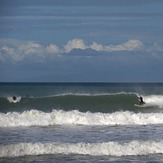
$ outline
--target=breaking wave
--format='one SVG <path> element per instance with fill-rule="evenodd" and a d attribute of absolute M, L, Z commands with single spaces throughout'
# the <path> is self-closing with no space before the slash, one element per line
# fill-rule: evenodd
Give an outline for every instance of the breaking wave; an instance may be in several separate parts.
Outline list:
<path fill-rule="evenodd" d="M 23 143 L 6 145 L 0 146 L 0 157 L 18 157 L 28 155 L 36 155 L 57 154 L 76 154 L 85 155 L 98 156 L 102 155 L 115 156 L 123 156 L 138 155 L 159 154 L 163 154 L 163 141 L 130 141 L 132 142 L 125 143 L 113 142 L 93 143 L 84 143 L 82 142 L 74 144 L 75 143 L 62 143 L 58 142 L 48 143 L 42 144 L 44 143 Z"/>
<path fill-rule="evenodd" d="M 163 96 L 161 95 L 151 95 L 147 96 L 144 96 L 144 99 L 147 105 L 150 106 L 155 106 L 159 108 L 163 108 Z"/>
<path fill-rule="evenodd" d="M 39 126 L 60 125 L 106 125 L 110 126 L 111 125 L 138 125 L 159 124 L 163 124 L 163 113 L 136 113 L 128 111 L 123 112 L 123 111 L 119 112 L 109 113 L 97 113 L 85 112 L 85 113 L 75 110 L 72 111 L 54 110 L 51 112 L 47 113 L 42 111 L 36 110 L 31 110 L 29 111 L 25 111 L 21 113 L 17 112 L 0 113 L 0 127 L 7 127 L 28 126 Z"/>
<path fill-rule="evenodd" d="M 61 109 L 66 111 L 71 110 L 78 110 L 82 112 L 88 112 L 86 111 L 95 112 L 110 113 L 122 110 L 125 111 L 133 111 L 137 112 L 138 108 L 136 108 L 134 104 L 139 104 L 138 94 L 131 93 L 119 92 L 120 93 L 106 94 L 70 94 L 71 93 L 66 94 L 62 94 L 49 96 L 41 97 L 25 97 L 17 96 L 17 100 L 13 101 L 13 97 L 0 97 L 0 112 L 6 113 L 9 112 L 13 111 L 20 112 L 24 111 L 29 110 L 32 108 L 36 108 L 45 112 L 50 112 L 53 108 L 56 109 Z M 157 109 L 163 109 L 163 95 L 141 95 L 146 103 L 143 107 L 148 107 L 153 109 L 153 111 Z"/>

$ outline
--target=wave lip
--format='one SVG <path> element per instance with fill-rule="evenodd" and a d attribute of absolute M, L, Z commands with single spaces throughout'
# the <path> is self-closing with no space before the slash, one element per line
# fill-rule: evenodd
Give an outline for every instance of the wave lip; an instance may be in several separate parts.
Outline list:
<path fill-rule="evenodd" d="M 18 157 L 28 155 L 36 155 L 57 154 L 67 154 L 65 155 L 72 154 L 88 155 L 95 156 L 105 155 L 112 156 L 125 156 L 138 155 L 159 154 L 163 154 L 163 141 L 157 141 L 159 142 L 153 141 L 135 141 L 137 140 L 126 143 L 113 142 L 93 143 L 82 143 L 84 142 L 76 143 L 63 143 L 57 142 L 41 144 L 43 143 L 24 143 L 14 144 L 2 146 L 0 148 L 0 158 L 7 157 Z"/>
<path fill-rule="evenodd" d="M 6 114 L 2 113 L 0 113 L 0 127 L 7 127 L 28 126 L 39 126 L 60 125 L 96 125 L 94 126 L 101 125 L 109 125 L 107 126 L 116 125 L 140 125 L 159 124 L 163 124 L 163 113 L 135 113 L 127 111 L 123 112 L 105 113 L 95 113 L 87 112 L 83 113 L 76 110 L 71 111 L 55 110 L 49 113 L 46 113 L 42 111 L 35 110 L 31 110 L 29 111 L 25 111 L 21 113 L 17 112 L 10 112 Z"/>
<path fill-rule="evenodd" d="M 163 95 L 151 95 L 147 96 L 144 96 L 144 99 L 148 106 L 157 106 L 159 108 L 163 108 Z"/>

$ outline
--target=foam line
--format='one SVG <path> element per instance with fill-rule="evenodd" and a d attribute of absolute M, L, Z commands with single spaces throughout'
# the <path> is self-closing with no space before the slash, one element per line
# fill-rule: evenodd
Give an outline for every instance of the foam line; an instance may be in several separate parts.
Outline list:
<path fill-rule="evenodd" d="M 10 112 L 6 114 L 2 113 L 0 113 L 0 127 L 7 127 L 28 126 L 39 126 L 60 125 L 109 125 L 107 126 L 114 125 L 140 125 L 159 124 L 163 124 L 163 113 L 135 113 L 128 111 L 123 112 L 105 113 L 95 113 L 87 112 L 83 113 L 76 110 L 71 111 L 55 110 L 49 113 L 46 113 L 42 111 L 35 110 L 31 110 L 29 111 L 25 111 L 21 113 L 17 112 Z"/>
<path fill-rule="evenodd" d="M 163 141 L 156 142 L 154 141 L 130 141 L 132 142 L 125 143 L 113 142 L 93 143 L 84 143 L 82 142 L 74 144 L 72 143 L 63 143 L 57 142 L 41 144 L 43 143 L 34 143 L 36 144 L 30 143 L 23 143 L 0 146 L 0 156 L 1 158 L 6 157 L 18 157 L 28 155 L 36 155 L 57 154 L 76 154 L 85 155 L 98 156 L 102 155 L 113 156 L 123 156 L 138 155 L 159 154 L 163 154 Z"/>

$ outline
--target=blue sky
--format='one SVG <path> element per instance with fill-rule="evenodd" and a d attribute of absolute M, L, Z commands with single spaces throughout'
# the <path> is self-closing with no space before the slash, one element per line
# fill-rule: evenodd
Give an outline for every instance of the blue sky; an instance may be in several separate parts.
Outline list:
<path fill-rule="evenodd" d="M 0 82 L 163 82 L 163 77 L 162 73 L 163 67 L 163 2 L 162 0 L 98 0 L 21 0 L 0 0 Z"/>

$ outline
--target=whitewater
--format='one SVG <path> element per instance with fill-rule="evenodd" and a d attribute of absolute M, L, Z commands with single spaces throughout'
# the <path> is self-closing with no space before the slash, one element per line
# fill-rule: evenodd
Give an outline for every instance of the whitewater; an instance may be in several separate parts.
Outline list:
<path fill-rule="evenodd" d="M 66 112 L 62 110 L 53 110 L 52 112 L 48 113 L 36 110 L 31 110 L 29 111 L 25 111 L 22 113 L 14 112 L 10 112 L 6 114 L 2 113 L 0 113 L 0 127 L 8 127 L 29 126 L 39 126 L 60 125 L 89 125 L 93 126 L 102 125 L 106 125 L 110 126 L 115 125 L 140 125 L 159 124 L 163 124 L 163 113 L 135 113 L 127 111 L 123 112 L 117 112 L 108 114 L 104 113 L 93 113 L 89 112 L 83 113 L 76 110 Z"/>
<path fill-rule="evenodd" d="M 1 83 L 0 86 L 0 156 L 0 162 L 47 162 L 109 162 L 113 161 L 124 162 L 129 162 L 133 161 L 138 162 L 144 161 L 163 162 L 163 83 Z M 145 103 L 144 105 L 139 105 L 139 97 L 142 96 Z"/>
<path fill-rule="evenodd" d="M 0 151 L 0 157 L 18 157 L 28 155 L 37 155 L 58 154 L 67 154 L 65 155 L 72 154 L 88 155 L 95 156 L 103 155 L 114 156 L 126 156 L 133 155 L 131 156 L 138 155 L 159 154 L 163 154 L 163 148 L 162 150 L 163 142 L 163 141 L 158 142 L 150 141 L 131 141 L 133 142 L 125 143 L 112 142 L 98 143 L 91 143 L 93 144 L 87 143 L 77 143 L 75 144 L 54 142 L 52 143 L 44 143 L 46 144 L 38 143 L 33 144 L 31 143 L 23 143 L 1 146 Z"/>

